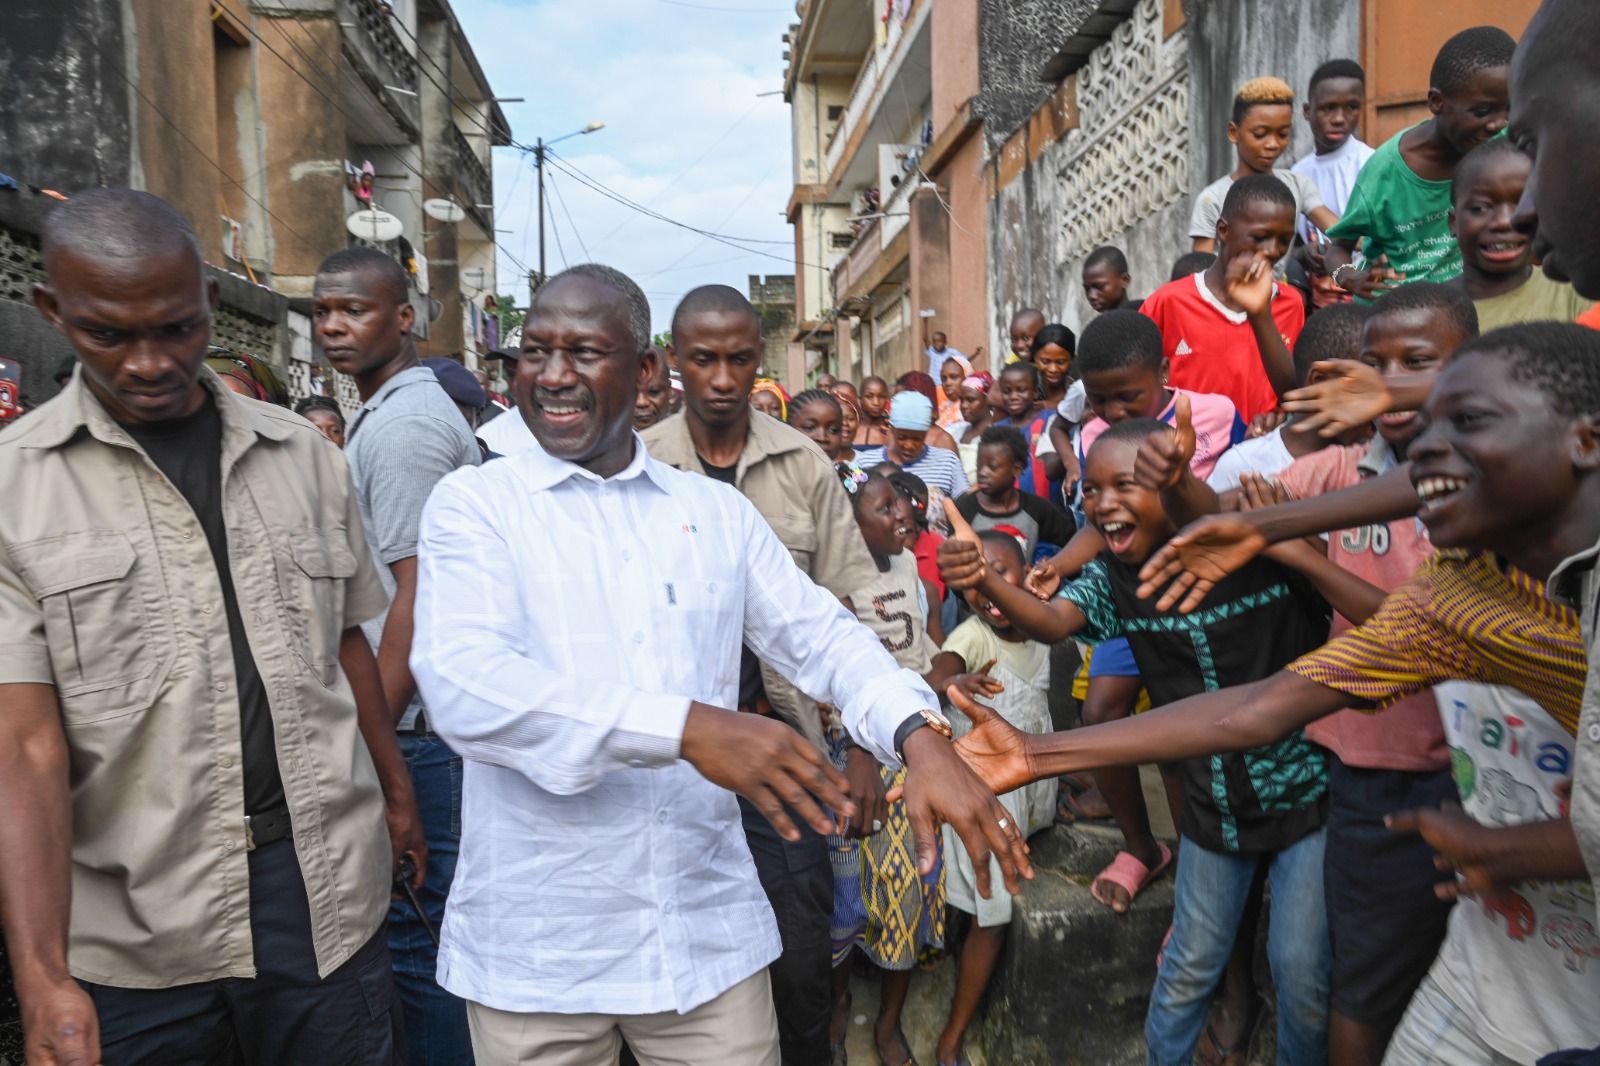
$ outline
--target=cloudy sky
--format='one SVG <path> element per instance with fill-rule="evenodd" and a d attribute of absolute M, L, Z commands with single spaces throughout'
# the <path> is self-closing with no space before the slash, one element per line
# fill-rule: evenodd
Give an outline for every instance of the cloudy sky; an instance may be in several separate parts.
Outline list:
<path fill-rule="evenodd" d="M 793 274 L 791 230 L 781 215 L 792 187 L 787 106 L 780 95 L 759 96 L 782 88 L 782 36 L 795 17 L 792 1 L 768 0 L 453 0 L 453 6 L 498 97 L 526 97 L 526 102 L 503 104 L 515 140 L 529 144 L 541 135 L 548 141 L 602 120 L 604 130 L 565 141 L 551 150 L 564 164 L 622 196 L 678 222 L 742 239 L 745 251 L 637 213 L 547 164 L 547 269 L 588 259 L 611 264 L 635 278 L 652 299 L 656 330 L 666 330 L 677 299 L 694 285 L 719 281 L 746 290 L 748 274 Z M 501 291 L 515 291 L 519 305 L 526 301 L 527 286 L 510 284 L 521 272 L 509 255 L 536 268 L 538 255 L 537 215 L 532 157 L 512 148 L 495 149 L 497 227 L 515 232 L 499 234 Z"/>

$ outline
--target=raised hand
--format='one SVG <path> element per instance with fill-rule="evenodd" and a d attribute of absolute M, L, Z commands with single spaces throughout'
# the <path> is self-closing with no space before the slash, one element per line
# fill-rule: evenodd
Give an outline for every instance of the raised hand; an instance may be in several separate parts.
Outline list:
<path fill-rule="evenodd" d="M 830 808 L 845 820 L 855 815 L 858 808 L 849 796 L 847 779 L 823 759 L 817 748 L 785 723 L 755 715 L 720 709 L 696 702 L 691 704 L 680 741 L 680 755 L 710 781 L 746 798 L 762 812 L 784 840 L 796 841 L 800 835 L 785 807 L 824 835 L 840 829 L 822 808 Z"/>
<path fill-rule="evenodd" d="M 976 587 L 987 573 L 982 541 L 959 511 L 953 500 L 946 496 L 942 500 L 945 516 L 952 530 L 951 535 L 939 545 L 937 559 L 941 575 L 950 588 L 960 591 Z"/>
<path fill-rule="evenodd" d="M 954 691 L 958 690 L 969 700 L 975 700 L 981 696 L 991 699 L 1004 691 L 1004 685 L 989 674 L 998 660 L 991 659 L 976 671 L 958 675 L 952 679 L 947 686 L 947 694 L 954 704 Z"/>
<path fill-rule="evenodd" d="M 1273 272 L 1274 262 L 1262 251 L 1242 267 L 1236 262 L 1230 263 L 1225 280 L 1226 296 L 1250 316 L 1269 313 L 1274 287 Z"/>
<path fill-rule="evenodd" d="M 1288 422 L 1288 415 L 1281 410 L 1261 413 L 1252 418 L 1247 428 L 1246 437 L 1252 439 L 1269 435 Z"/>
<path fill-rule="evenodd" d="M 1135 461 L 1135 479 L 1146 488 L 1157 491 L 1175 486 L 1194 457 L 1196 446 L 1196 435 L 1193 427 L 1190 396 L 1180 392 L 1176 400 L 1174 426 L 1161 432 L 1153 432 L 1140 444 Z"/>
<path fill-rule="evenodd" d="M 1156 607 L 1164 612 L 1176 605 L 1182 613 L 1194 610 L 1219 580 L 1237 571 L 1263 551 L 1269 544 L 1254 522 L 1245 514 L 1229 512 L 1208 515 L 1188 525 L 1148 559 L 1139 572 L 1141 582 L 1136 594 L 1141 598 L 1149 598 L 1163 588 Z"/>
<path fill-rule="evenodd" d="M 1036 564 L 1029 573 L 1024 582 L 1024 589 L 1039 599 L 1047 602 L 1054 598 L 1064 578 L 1051 559 L 1045 559 Z"/>
<path fill-rule="evenodd" d="M 1310 369 L 1315 382 L 1287 393 L 1281 405 L 1283 410 L 1300 416 L 1299 425 L 1306 431 L 1314 429 L 1323 437 L 1332 437 L 1366 424 L 1391 409 L 1393 396 L 1381 373 L 1374 368 L 1355 360 L 1328 360 L 1315 362 Z"/>
<path fill-rule="evenodd" d="M 1263 476 L 1253 472 L 1246 472 L 1241 475 L 1239 487 L 1241 491 L 1238 510 L 1243 511 L 1255 510 L 1284 503 L 1290 502 L 1293 498 L 1281 482 Z"/>

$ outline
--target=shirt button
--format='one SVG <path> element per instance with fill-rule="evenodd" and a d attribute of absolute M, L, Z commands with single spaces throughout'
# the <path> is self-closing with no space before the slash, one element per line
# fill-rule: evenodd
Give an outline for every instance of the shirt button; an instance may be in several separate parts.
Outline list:
<path fill-rule="evenodd" d="M 224 692 L 227 690 L 227 686 L 226 682 L 217 682 L 214 687 L 217 692 Z"/>
<path fill-rule="evenodd" d="M 234 764 L 232 758 L 224 756 L 220 761 L 220 766 L 225 769 L 231 768 Z"/>
<path fill-rule="evenodd" d="M 202 607 L 202 609 L 205 614 L 209 615 L 213 613 L 214 609 L 212 605 L 208 604 Z"/>
<path fill-rule="evenodd" d="M 223 846 L 224 850 L 230 852 L 235 849 L 236 845 L 234 840 L 230 840 L 225 842 Z"/>
<path fill-rule="evenodd" d="M 1600 723 L 1593 723 L 1588 726 L 1587 733 L 1588 738 L 1591 742 L 1600 743 Z"/>
<path fill-rule="evenodd" d="M 710 582 L 708 585 L 708 591 L 714 594 L 717 590 L 717 584 L 714 582 Z"/>
<path fill-rule="evenodd" d="M 632 768 L 644 768 L 646 764 L 644 760 L 636 758 L 628 760 L 628 765 Z"/>
<path fill-rule="evenodd" d="M 182 539 L 189 540 L 193 538 L 193 531 L 185 529 L 182 533 Z"/>
<path fill-rule="evenodd" d="M 633 635 L 633 642 L 636 644 L 642 644 L 644 640 L 644 634 L 640 631 L 636 631 Z"/>
<path fill-rule="evenodd" d="M 662 913 L 671 915 L 675 909 L 675 902 L 669 899 L 662 904 Z"/>
<path fill-rule="evenodd" d="M 627 549 L 623 549 L 620 554 L 623 561 L 631 561 L 631 551 Z"/>
<path fill-rule="evenodd" d="M 656 820 L 660 823 L 664 823 L 668 821 L 669 813 L 667 809 L 664 808 L 657 811 Z"/>

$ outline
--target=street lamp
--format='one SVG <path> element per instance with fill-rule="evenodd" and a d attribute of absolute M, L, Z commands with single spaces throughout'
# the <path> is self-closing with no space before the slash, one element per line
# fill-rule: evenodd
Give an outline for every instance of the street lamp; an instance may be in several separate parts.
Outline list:
<path fill-rule="evenodd" d="M 604 122 L 595 121 L 588 124 L 582 129 L 547 142 L 540 138 L 536 141 L 535 149 L 538 178 L 539 252 L 539 274 L 541 285 L 546 275 L 545 246 L 545 229 L 544 177 L 545 153 L 547 146 L 572 137 L 589 134 L 604 128 Z"/>

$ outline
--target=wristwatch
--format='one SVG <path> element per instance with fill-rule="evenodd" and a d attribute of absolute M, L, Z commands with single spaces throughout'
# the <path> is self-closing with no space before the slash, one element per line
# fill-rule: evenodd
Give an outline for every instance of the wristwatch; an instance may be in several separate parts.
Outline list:
<path fill-rule="evenodd" d="M 1345 263 L 1336 268 L 1331 277 L 1336 286 L 1343 289 L 1344 287 L 1340 280 L 1340 272 L 1346 269 L 1358 270 L 1352 263 Z"/>
<path fill-rule="evenodd" d="M 953 730 L 948 720 L 937 711 L 924 708 L 915 715 L 909 717 L 897 728 L 894 740 L 894 750 L 903 765 L 905 763 L 904 744 L 911 734 L 923 727 L 928 727 L 947 739 L 953 737 Z"/>

